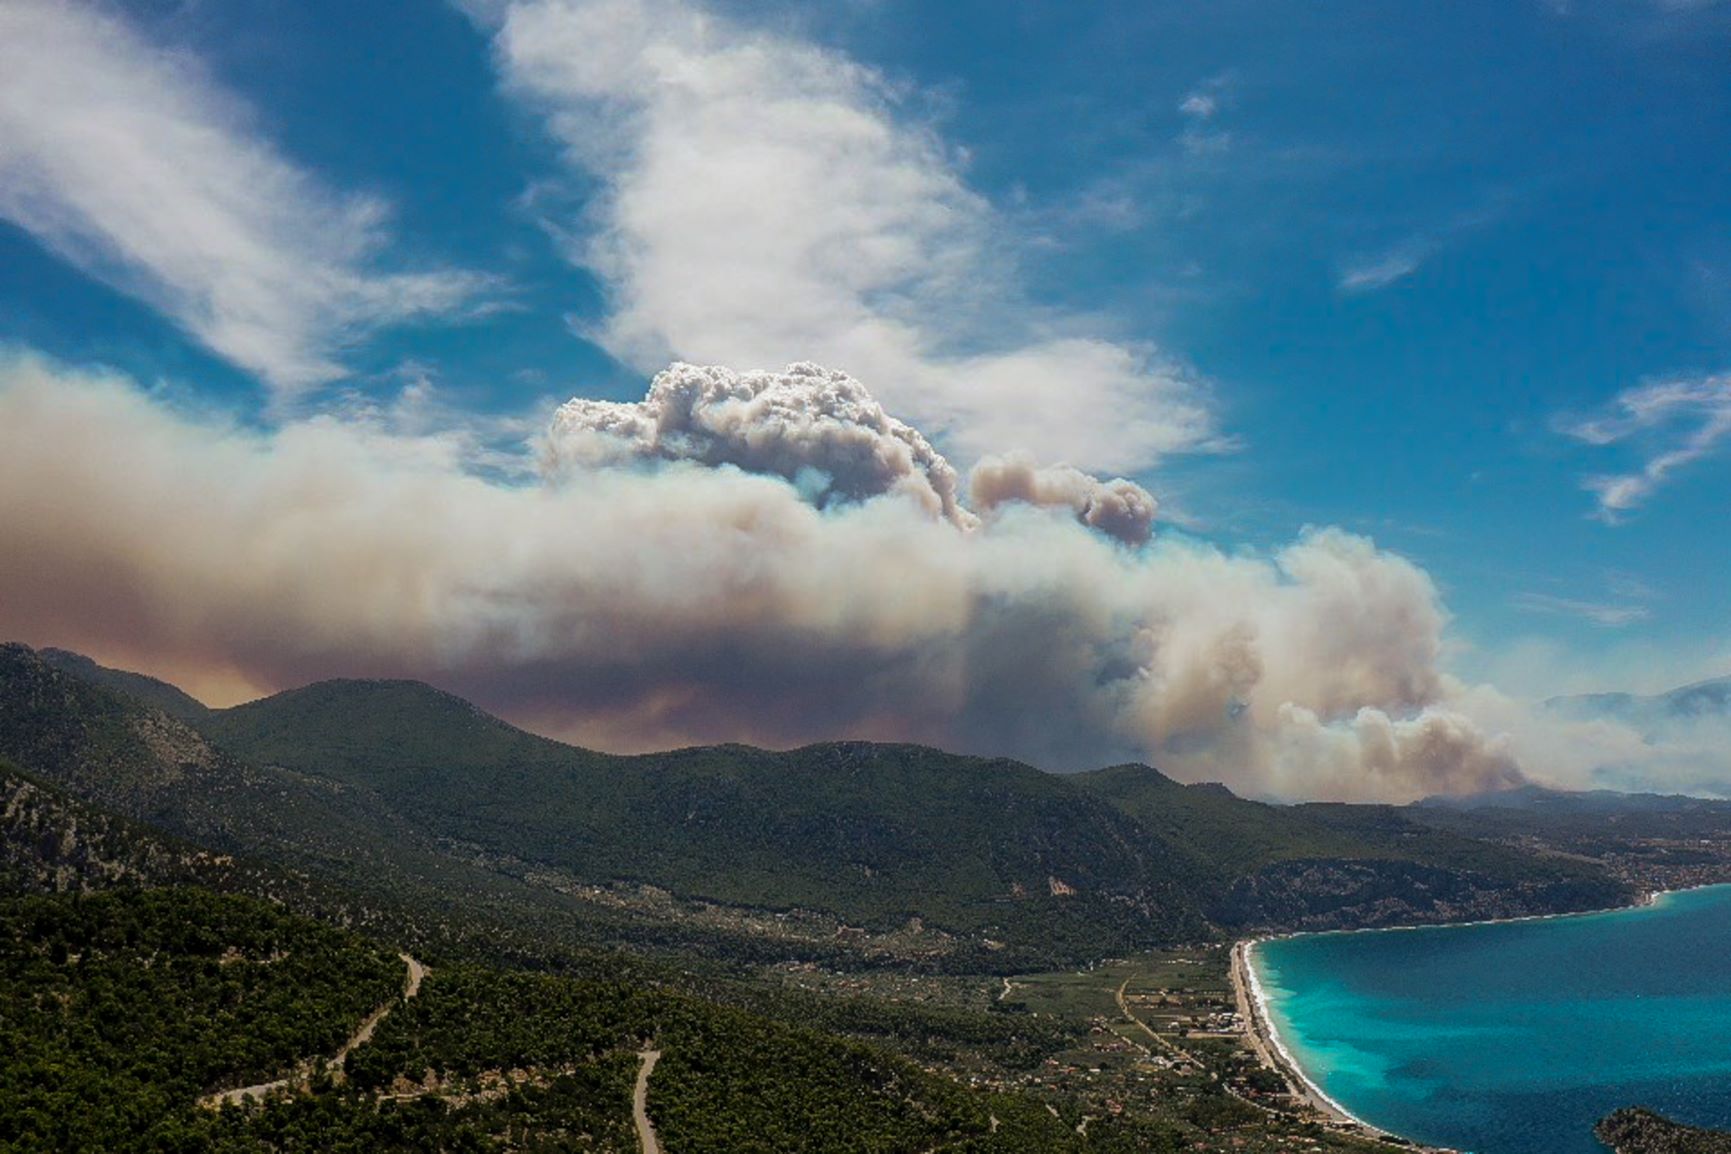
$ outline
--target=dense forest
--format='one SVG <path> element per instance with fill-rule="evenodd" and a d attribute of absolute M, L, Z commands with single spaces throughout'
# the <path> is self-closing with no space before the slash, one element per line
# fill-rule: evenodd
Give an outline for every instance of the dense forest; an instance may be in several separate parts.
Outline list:
<path fill-rule="evenodd" d="M 362 1018 L 402 988 L 403 964 L 385 949 L 309 920 L 286 917 L 255 901 L 193 889 L 179 889 L 0 900 L 0 1106 L 0 1144 L 21 1150 L 170 1149 L 185 1124 L 178 1118 L 202 1094 L 278 1076 L 307 1056 L 335 1052 Z"/>
<path fill-rule="evenodd" d="M 973 1091 L 882 1050 L 676 993 L 624 984 L 458 965 L 432 973 L 414 999 L 402 1000 L 403 963 L 367 940 L 250 900 L 196 889 L 125 890 L 93 895 L 9 898 L 0 903 L 0 1148 L 12 1150 L 246 1151 L 631 1149 L 630 1096 L 641 1049 L 652 1044 L 665 1052 L 650 1093 L 655 1125 L 670 1149 L 695 1151 L 920 1150 L 937 1147 L 1005 1151 L 1082 1148 L 1072 1125 L 1030 1101 Z M 201 1097 L 305 1068 L 304 1084 L 260 1104 L 207 1107 Z M 1167 1149 L 1167 1131 L 1134 1121 L 1100 1127 L 1088 1149 Z M 374 1036 L 332 1074 L 317 1068 L 380 1005 L 392 1007 Z"/>

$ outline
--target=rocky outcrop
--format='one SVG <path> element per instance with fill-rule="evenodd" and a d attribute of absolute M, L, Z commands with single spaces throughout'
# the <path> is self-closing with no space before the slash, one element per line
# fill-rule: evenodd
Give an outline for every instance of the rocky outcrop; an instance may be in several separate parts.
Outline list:
<path fill-rule="evenodd" d="M 1618 1154 L 1731 1154 L 1731 1133 L 1692 1127 L 1673 1122 L 1645 1108 L 1628 1108 L 1616 1112 L 1599 1121 L 1594 1131 L 1599 1140 Z"/>

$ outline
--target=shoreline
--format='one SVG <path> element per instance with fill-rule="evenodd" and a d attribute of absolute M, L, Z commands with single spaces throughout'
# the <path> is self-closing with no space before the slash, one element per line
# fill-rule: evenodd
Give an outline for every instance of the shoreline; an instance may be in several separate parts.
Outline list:
<path fill-rule="evenodd" d="M 1353 1114 L 1328 1094 L 1308 1075 L 1286 1047 L 1267 1009 L 1267 997 L 1251 961 L 1251 950 L 1267 938 L 1255 938 L 1235 942 L 1231 955 L 1231 975 L 1248 1039 L 1261 1062 L 1278 1074 L 1287 1085 L 1291 1096 L 1324 1115 L 1334 1126 L 1385 1138 L 1399 1138 L 1403 1143 L 1412 1141 L 1375 1126 Z"/>
<path fill-rule="evenodd" d="M 1613 915 L 1654 907 L 1667 897 L 1721 887 L 1731 889 L 1731 881 L 1705 883 L 1671 889 L 1644 890 L 1629 904 L 1592 909 L 1543 914 L 1531 914 L 1457 922 L 1436 922 L 1400 925 L 1373 926 L 1344 929 L 1303 930 L 1265 933 L 1240 942 L 1260 942 L 1304 936 L 1319 936 L 1429 931 Z"/>
<path fill-rule="evenodd" d="M 1285 1044 L 1269 1010 L 1267 995 L 1252 963 L 1252 951 L 1263 942 L 1300 936 L 1304 933 L 1330 934 L 1369 933 L 1447 929 L 1623 913 L 1653 907 L 1672 895 L 1723 886 L 1731 883 L 1708 883 L 1703 885 L 1644 891 L 1633 903 L 1604 909 L 1486 919 L 1464 922 L 1270 934 L 1235 941 L 1230 954 L 1230 975 L 1247 1039 L 1258 1060 L 1286 1083 L 1293 1098 L 1321 1114 L 1332 1127 L 1374 1138 L 1394 1141 L 1409 1148 L 1439 1154 L 1457 1154 L 1448 1148 L 1428 1146 L 1417 1140 L 1382 1129 L 1353 1114 L 1321 1087 L 1299 1063 Z"/>

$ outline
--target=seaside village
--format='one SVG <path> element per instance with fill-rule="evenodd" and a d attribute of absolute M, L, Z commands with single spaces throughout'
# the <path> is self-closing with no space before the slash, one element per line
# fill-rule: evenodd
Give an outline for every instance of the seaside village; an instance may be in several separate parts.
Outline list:
<path fill-rule="evenodd" d="M 808 965 L 789 966 L 782 976 L 791 984 L 810 990 L 847 991 L 923 1003 L 978 1006 L 988 999 L 1007 1009 L 1089 1022 L 1085 1038 L 1074 1048 L 1052 1056 L 1034 1069 L 1011 1071 L 982 1060 L 964 1073 L 965 1080 L 979 1088 L 1073 1097 L 1088 1102 L 1092 1117 L 1115 1115 L 1129 1109 L 1182 1119 L 1209 1133 L 1199 1150 L 1258 1152 L 1387 1148 L 1388 1138 L 1309 1102 L 1261 1058 L 1248 1005 L 1234 984 L 1230 946 L 1202 944 L 1099 963 L 1080 970 L 999 979 L 1003 986 L 986 992 L 973 982 L 928 975 L 836 973 Z M 1270 1129 L 1271 1119 L 1287 1125 Z"/>

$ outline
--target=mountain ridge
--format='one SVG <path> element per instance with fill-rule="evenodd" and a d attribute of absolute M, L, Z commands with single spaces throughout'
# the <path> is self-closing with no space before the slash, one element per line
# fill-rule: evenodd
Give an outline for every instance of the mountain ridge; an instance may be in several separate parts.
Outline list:
<path fill-rule="evenodd" d="M 273 789 L 298 805 L 303 837 L 328 849 L 309 855 L 291 830 L 214 830 L 237 845 L 350 879 L 360 874 L 346 858 L 371 859 L 401 887 L 482 888 L 495 900 L 580 901 L 592 886 L 635 887 L 742 910 L 817 911 L 948 965 L 1006 968 L 1076 961 L 1243 928 L 1338 928 L 1619 905 L 1631 891 L 1588 866 L 1540 858 L 1420 824 L 1393 807 L 1275 806 L 1239 798 L 1220 786 L 1187 786 L 1139 763 L 1062 776 L 1006 759 L 958 755 L 915 745 L 833 741 L 780 752 L 730 744 L 635 755 L 600 754 L 525 732 L 456 696 L 416 681 L 333 679 L 200 716 L 193 727 L 101 686 L 96 698 L 54 681 L 26 647 L 0 650 L 0 752 L 29 767 L 39 755 L 6 711 L 34 685 L 72 703 L 74 718 L 58 728 L 77 745 L 118 727 L 122 737 L 83 751 L 83 761 L 107 758 L 122 770 L 142 758 L 160 779 L 144 791 L 183 808 L 153 816 L 184 832 L 213 829 L 196 820 L 207 796 L 250 781 L 235 804 Z M 59 778 L 99 800 L 114 800 L 113 784 L 76 773 L 79 757 L 60 758 Z M 120 797 L 134 817 L 154 815 L 137 797 Z M 630 922 L 644 932 L 663 912 Z M 229 824 L 256 820 L 244 805 Z"/>

